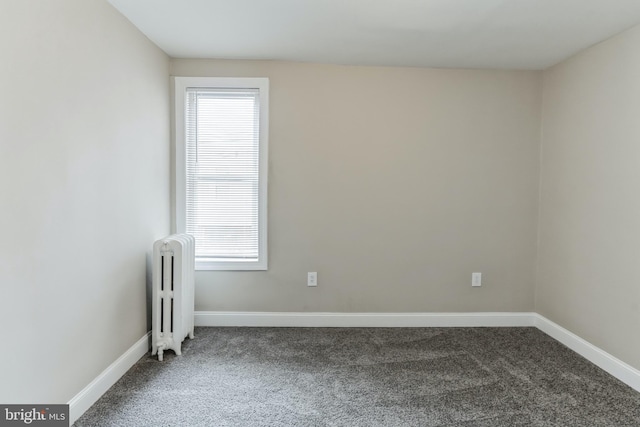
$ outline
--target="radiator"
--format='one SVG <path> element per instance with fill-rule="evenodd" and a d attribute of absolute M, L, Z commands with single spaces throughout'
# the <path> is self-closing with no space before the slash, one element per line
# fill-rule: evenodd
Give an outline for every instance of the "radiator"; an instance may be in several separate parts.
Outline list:
<path fill-rule="evenodd" d="M 174 234 L 155 242 L 153 247 L 152 300 L 152 355 L 158 354 L 158 361 L 163 361 L 163 352 L 167 350 L 173 350 L 176 355 L 181 355 L 181 346 L 185 337 L 194 338 L 194 279 L 195 239 L 189 234 Z"/>

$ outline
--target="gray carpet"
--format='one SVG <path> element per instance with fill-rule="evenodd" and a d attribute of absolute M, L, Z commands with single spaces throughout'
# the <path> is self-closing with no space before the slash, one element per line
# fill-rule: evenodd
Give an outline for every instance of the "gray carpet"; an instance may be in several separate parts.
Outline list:
<path fill-rule="evenodd" d="M 640 426 L 640 395 L 564 346 L 534 328 L 196 328 L 196 339 L 184 341 L 182 357 L 168 352 L 163 363 L 148 355 L 143 358 L 73 425 L 78 427 L 111 426 L 400 426 Z"/>

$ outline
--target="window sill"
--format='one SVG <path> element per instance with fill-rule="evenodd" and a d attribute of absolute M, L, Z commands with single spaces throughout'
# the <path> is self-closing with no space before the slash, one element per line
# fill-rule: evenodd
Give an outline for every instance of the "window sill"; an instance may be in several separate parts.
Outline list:
<path fill-rule="evenodd" d="M 244 261 L 240 260 L 228 261 L 205 259 L 196 259 L 195 264 L 195 270 L 198 271 L 264 271 L 268 270 L 266 260 L 260 261 L 250 260 Z"/>

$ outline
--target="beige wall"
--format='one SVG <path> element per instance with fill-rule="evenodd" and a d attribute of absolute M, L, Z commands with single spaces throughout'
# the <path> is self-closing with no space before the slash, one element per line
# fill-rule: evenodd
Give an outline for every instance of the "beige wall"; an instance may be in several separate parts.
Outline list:
<path fill-rule="evenodd" d="M 168 58 L 104 0 L 1 0 L 0 5 L 0 168 L 2 243 L 0 247 L 0 322 L 3 331 L 0 343 L 0 403 L 65 403 L 144 335 L 147 329 L 145 297 L 147 254 L 153 241 L 169 231 L 169 117 Z"/>
<path fill-rule="evenodd" d="M 172 60 L 172 76 L 259 76 L 270 77 L 269 272 L 201 272 L 197 275 L 196 310 L 265 311 L 404 312 L 529 311 L 533 309 L 537 217 L 541 76 L 539 72 L 473 71 L 399 68 L 353 67 L 277 62 L 194 60 Z M 470 280 L 472 271 L 484 272 L 484 287 L 471 289 Z M 306 272 L 318 271 L 319 287 L 306 287 Z"/>
<path fill-rule="evenodd" d="M 639 283 L 640 243 L 640 27 L 631 30 L 581 53 L 544 73 L 543 137 L 542 142 L 539 265 L 536 301 L 536 311 L 635 367 L 640 369 L 640 288 Z"/>

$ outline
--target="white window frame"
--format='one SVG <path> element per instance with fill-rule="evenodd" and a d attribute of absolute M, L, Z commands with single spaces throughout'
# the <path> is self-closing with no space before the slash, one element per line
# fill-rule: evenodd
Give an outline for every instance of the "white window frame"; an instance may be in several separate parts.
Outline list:
<path fill-rule="evenodd" d="M 268 270 L 267 243 L 267 206 L 268 150 L 269 98 L 269 78 L 232 78 L 210 77 L 174 77 L 175 99 L 175 206 L 176 232 L 181 233 L 186 232 L 186 94 L 187 88 L 218 88 L 241 89 L 258 89 L 260 106 L 259 129 L 259 157 L 258 244 L 259 255 L 257 261 L 217 261 L 209 259 L 196 259 L 196 270 Z"/>

